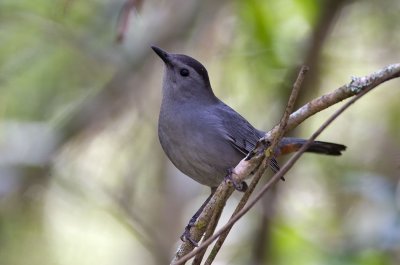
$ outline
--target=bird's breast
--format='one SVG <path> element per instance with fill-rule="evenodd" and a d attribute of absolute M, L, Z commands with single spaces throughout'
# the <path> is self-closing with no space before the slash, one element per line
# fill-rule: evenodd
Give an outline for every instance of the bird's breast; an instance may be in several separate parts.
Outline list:
<path fill-rule="evenodd" d="M 160 142 L 165 152 L 171 161 L 180 171 L 202 184 L 213 187 L 217 186 L 222 180 L 228 169 L 236 164 L 242 158 L 226 139 L 220 129 L 220 124 L 217 118 L 209 114 L 207 110 L 191 107 L 185 111 L 161 108 L 159 119 L 158 133 Z"/>

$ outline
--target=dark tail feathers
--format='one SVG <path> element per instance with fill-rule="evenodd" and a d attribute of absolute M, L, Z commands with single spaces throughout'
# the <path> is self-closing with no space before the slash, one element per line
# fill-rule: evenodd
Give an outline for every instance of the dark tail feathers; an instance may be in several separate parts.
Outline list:
<path fill-rule="evenodd" d="M 337 156 L 342 154 L 342 153 L 346 148 L 346 146 L 339 144 L 319 141 L 315 141 L 306 151 L 307 152 Z M 278 155 L 282 155 L 298 151 L 301 147 L 308 140 L 298 138 L 284 137 L 280 143 L 278 149 Z"/>

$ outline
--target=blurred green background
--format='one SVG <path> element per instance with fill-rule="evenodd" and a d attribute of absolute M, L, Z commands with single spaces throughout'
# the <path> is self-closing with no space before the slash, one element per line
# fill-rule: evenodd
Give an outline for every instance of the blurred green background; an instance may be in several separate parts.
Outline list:
<path fill-rule="evenodd" d="M 258 128 L 268 130 L 278 122 L 299 65 L 305 64 L 311 67 L 298 106 L 350 81 L 352 76 L 366 75 L 388 64 L 400 62 L 400 2 L 395 0 L 374 1 L 318 0 L 247 1 L 153 0 L 144 1 L 70 0 L 1 0 L 0 9 L 0 265 L 168 264 L 179 242 L 179 237 L 188 220 L 209 193 L 209 189 L 194 182 L 177 171 L 162 152 L 157 137 L 157 120 L 161 97 L 162 63 L 149 47 L 152 43 L 171 52 L 188 54 L 200 60 L 207 67 L 215 94 L 237 110 Z M 342 115 L 319 139 L 346 144 L 348 148 L 343 157 L 304 156 L 286 178 L 234 227 L 215 264 L 271 264 L 284 265 L 341 264 L 400 265 L 400 99 L 399 80 L 394 80 L 377 88 Z M 307 137 L 338 107 L 335 106 L 305 121 L 292 135 Z M 228 203 L 222 219 L 226 221 L 239 197 L 234 195 Z"/>

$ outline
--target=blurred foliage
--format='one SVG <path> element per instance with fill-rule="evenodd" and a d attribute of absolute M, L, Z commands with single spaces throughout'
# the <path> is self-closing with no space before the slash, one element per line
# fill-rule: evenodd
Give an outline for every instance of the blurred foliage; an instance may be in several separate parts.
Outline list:
<path fill-rule="evenodd" d="M 116 44 L 119 17 L 126 1 L 91 0 L 87 1 L 2 0 L 0 7 L 0 264 L 21 265 L 52 264 L 165 264 L 169 262 L 184 226 L 193 212 L 204 201 L 208 190 L 182 175 L 168 162 L 159 145 L 157 137 L 157 118 L 161 94 L 162 64 L 151 52 L 148 45 L 155 44 L 170 51 L 192 55 L 207 67 L 216 94 L 261 129 L 271 128 L 279 119 L 298 66 L 306 62 L 313 66 L 308 79 L 318 80 L 305 86 L 305 99 L 328 92 L 349 81 L 351 76 L 364 75 L 391 63 L 399 62 L 400 3 L 394 0 L 376 1 L 293 0 L 205 1 L 188 0 L 144 1 L 139 9 L 131 10 L 123 41 Z M 306 155 L 287 177 L 287 182 L 279 184 L 271 200 L 259 205 L 234 228 L 216 264 L 345 264 L 400 264 L 400 137 L 399 81 L 395 80 L 378 88 L 354 106 L 336 121 L 321 139 L 347 144 L 348 148 L 344 156 L 336 158 Z M 313 116 L 300 127 L 299 135 L 308 137 L 336 107 Z M 228 218 L 235 199 L 228 203 L 223 219 Z"/>

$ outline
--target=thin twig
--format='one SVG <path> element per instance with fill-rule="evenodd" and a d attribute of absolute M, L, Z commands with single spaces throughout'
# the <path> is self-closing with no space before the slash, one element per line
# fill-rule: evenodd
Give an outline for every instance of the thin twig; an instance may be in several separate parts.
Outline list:
<path fill-rule="evenodd" d="M 275 138 L 274 136 L 274 141 L 272 145 L 273 147 L 277 146 L 277 145 L 287 130 L 287 127 L 290 115 L 293 111 L 301 86 L 304 80 L 305 76 L 309 69 L 307 66 L 302 66 L 300 70 L 297 78 L 293 86 L 292 91 L 287 104 L 284 114 L 281 119 L 280 123 L 278 125 L 278 129 L 279 133 Z M 269 131 L 264 138 L 268 138 L 276 132 L 274 131 Z"/>
<path fill-rule="evenodd" d="M 399 77 L 400 73 L 400 64 L 392 64 L 373 73 L 369 75 L 362 77 L 352 77 L 352 81 L 348 84 L 343 85 L 332 92 L 319 97 L 309 102 L 300 108 L 290 115 L 290 118 L 287 127 L 287 131 L 295 128 L 305 120 L 311 116 L 343 100 L 355 95 L 359 92 L 357 87 L 358 85 L 373 86 L 375 87 L 384 82 L 391 80 L 391 79 Z"/>

